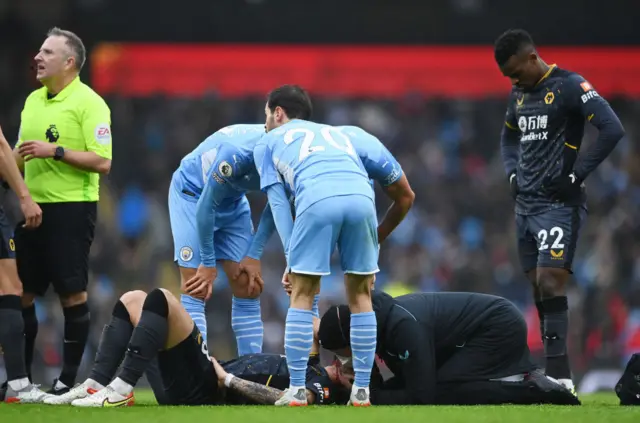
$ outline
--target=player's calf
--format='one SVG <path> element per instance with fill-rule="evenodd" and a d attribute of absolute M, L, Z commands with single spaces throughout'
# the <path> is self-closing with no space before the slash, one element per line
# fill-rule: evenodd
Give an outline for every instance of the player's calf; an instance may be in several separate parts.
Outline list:
<path fill-rule="evenodd" d="M 374 275 L 345 274 L 345 283 L 351 312 L 350 331 L 350 341 L 355 377 L 350 404 L 358 406 L 370 405 L 369 398 L 369 387 L 372 370 L 375 358 L 377 331 L 377 324 L 371 301 L 371 288 Z"/>
<path fill-rule="evenodd" d="M 49 392 L 51 394 L 59 395 L 68 392 L 74 385 L 77 374 L 89 335 L 90 325 L 90 312 L 87 303 L 87 292 L 80 292 L 60 294 L 60 301 L 63 308 L 64 322 L 63 366 L 60 375 Z"/>
<path fill-rule="evenodd" d="M 290 376 L 290 386 L 287 392 L 276 405 L 294 404 L 301 405 L 306 405 L 306 370 L 313 343 L 313 320 L 314 316 L 312 311 L 313 298 L 319 284 L 320 276 L 296 274 L 292 273 L 290 277 L 292 288 L 290 307 L 287 314 L 285 326 L 285 350 Z"/>
<path fill-rule="evenodd" d="M 206 305 L 204 299 L 191 296 L 186 293 L 186 282 L 193 278 L 197 272 L 196 268 L 181 267 L 179 267 L 181 278 L 181 290 L 182 294 L 180 298 L 180 302 L 195 323 L 203 337 L 204 342 L 207 343 L 207 332 Z"/>
<path fill-rule="evenodd" d="M 39 327 L 35 305 L 35 294 L 24 292 L 21 298 L 22 312 L 22 317 L 24 324 L 24 357 L 26 369 L 30 379 L 31 379 L 31 365 L 32 365 L 35 348 L 35 342 Z"/>
<path fill-rule="evenodd" d="M 24 357 L 24 325 L 21 302 L 22 288 L 17 272 L 15 260 L 11 259 L 1 259 L 0 264 L 0 343 L 2 347 L 7 377 L 7 387 L 4 397 L 5 402 L 33 403 L 42 401 L 46 394 L 30 383 Z"/>
<path fill-rule="evenodd" d="M 65 393 L 57 396 L 49 396 L 44 402 L 50 405 L 64 405 L 71 404 L 75 401 L 86 398 L 101 390 L 112 381 L 124 356 L 134 328 L 140 317 L 140 313 L 147 294 L 142 291 L 130 291 L 121 296 L 113 307 L 111 319 L 103 330 L 94 362 L 88 379 Z"/>
<path fill-rule="evenodd" d="M 546 361 L 546 373 L 557 380 L 571 390 L 573 386 L 567 348 L 567 339 L 569 319 L 568 312 L 568 301 L 565 287 L 569 277 L 568 271 L 560 268 L 539 268 L 537 272 L 538 284 L 542 297 L 541 303 L 544 319 L 544 328 L 543 337 Z"/>
<path fill-rule="evenodd" d="M 133 392 L 134 387 L 142 376 L 152 358 L 156 356 L 159 350 L 164 348 L 167 343 L 169 328 L 168 318 L 169 314 L 169 300 L 162 289 L 154 289 L 146 297 L 142 306 L 142 311 L 137 325 L 133 331 L 122 364 L 122 368 L 115 379 L 104 388 L 86 398 L 73 401 L 72 405 L 80 407 L 115 407 L 132 405 L 134 401 Z"/>

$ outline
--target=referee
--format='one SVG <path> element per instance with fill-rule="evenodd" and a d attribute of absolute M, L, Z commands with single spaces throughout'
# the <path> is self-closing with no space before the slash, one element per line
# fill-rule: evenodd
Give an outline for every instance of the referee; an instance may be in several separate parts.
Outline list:
<path fill-rule="evenodd" d="M 59 297 L 65 320 L 64 329 L 63 366 L 59 378 L 55 380 L 49 394 L 61 395 L 73 387 L 89 333 L 90 316 L 87 304 L 88 262 L 96 222 L 100 174 L 108 174 L 111 166 L 112 146 L 110 123 L 110 111 L 103 99 L 79 79 L 79 73 L 85 62 L 86 50 L 80 38 L 70 31 L 54 28 L 49 31 L 35 59 L 37 67 L 37 78 L 44 86 L 28 95 L 22 112 L 19 139 L 13 152 L 19 167 L 24 170 L 26 184 L 34 200 L 41 206 L 43 217 L 41 226 L 34 230 L 16 229 L 15 239 L 18 271 L 23 284 L 22 306 L 25 331 L 25 362 L 30 376 L 38 325 L 34 302 L 35 297 L 44 295 L 51 284 Z"/>

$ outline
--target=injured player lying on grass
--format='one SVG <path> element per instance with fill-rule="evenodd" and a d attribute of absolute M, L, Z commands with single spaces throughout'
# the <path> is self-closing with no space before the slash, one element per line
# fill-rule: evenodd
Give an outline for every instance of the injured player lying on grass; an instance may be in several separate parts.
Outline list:
<path fill-rule="evenodd" d="M 132 291 L 125 294 L 115 304 L 110 323 L 105 326 L 89 379 L 64 395 L 48 399 L 44 403 L 55 405 L 70 404 L 80 407 L 116 407 L 134 405 L 133 389 L 145 371 L 159 405 L 274 404 L 290 383 L 285 357 L 277 354 L 250 354 L 225 362 L 217 362 L 209 353 L 195 324 L 177 299 L 168 290 L 154 289 L 148 295 L 142 291 Z M 351 383 L 334 365 L 321 368 L 317 354 L 318 348 L 316 342 L 315 357 L 310 360 L 306 374 L 307 399 L 310 404 L 331 404 L 348 402 Z"/>

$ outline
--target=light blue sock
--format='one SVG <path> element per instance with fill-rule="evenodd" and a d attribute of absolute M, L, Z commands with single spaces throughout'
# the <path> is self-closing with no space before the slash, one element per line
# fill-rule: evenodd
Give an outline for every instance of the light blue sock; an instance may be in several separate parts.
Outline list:
<path fill-rule="evenodd" d="M 314 297 L 312 309 L 312 312 L 315 317 L 320 318 L 319 313 L 319 307 L 318 307 L 320 296 L 319 294 L 316 294 Z"/>
<path fill-rule="evenodd" d="M 285 351 L 290 377 L 290 387 L 306 387 L 305 381 L 307 366 L 312 347 L 313 339 L 313 315 L 312 311 L 293 308 L 289 308 L 286 319 L 285 328 Z"/>
<path fill-rule="evenodd" d="M 206 345 L 207 339 L 207 324 L 205 308 L 205 304 L 204 300 L 192 297 L 188 295 L 182 294 L 180 298 L 181 303 L 198 328 L 203 338 L 203 341 Z"/>
<path fill-rule="evenodd" d="M 241 299 L 234 296 L 232 300 L 232 310 L 231 325 L 236 337 L 238 353 L 239 356 L 250 354 L 257 354 L 262 352 L 263 338 L 264 331 L 261 316 L 260 299 Z"/>
<path fill-rule="evenodd" d="M 374 312 L 367 312 L 363 313 L 351 314 L 350 325 L 350 339 L 355 377 L 354 385 L 360 387 L 369 387 L 372 369 L 374 363 L 376 346 L 377 332 L 377 322 Z"/>

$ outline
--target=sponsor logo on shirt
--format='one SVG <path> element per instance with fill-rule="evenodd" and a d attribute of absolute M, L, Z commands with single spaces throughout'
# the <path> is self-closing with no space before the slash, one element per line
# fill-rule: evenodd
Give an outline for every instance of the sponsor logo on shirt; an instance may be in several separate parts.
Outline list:
<path fill-rule="evenodd" d="M 110 128 L 108 124 L 103 123 L 96 126 L 94 132 L 94 136 L 97 142 L 102 145 L 106 145 L 110 143 L 112 137 Z"/>

